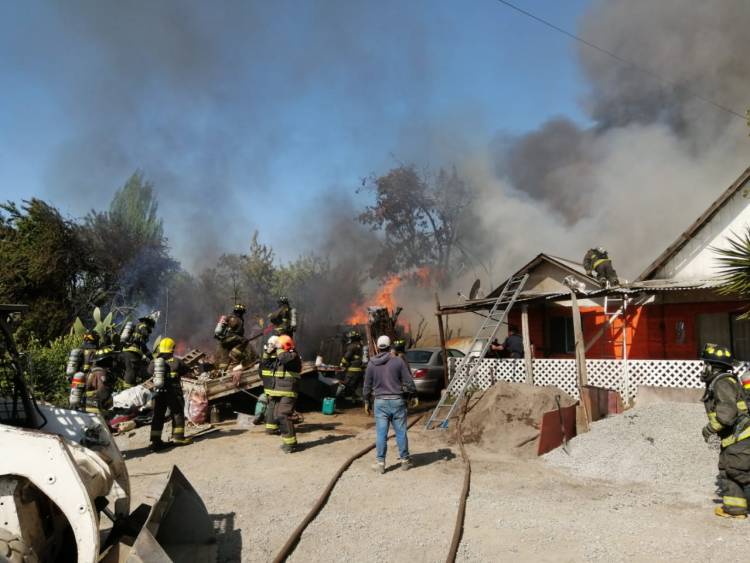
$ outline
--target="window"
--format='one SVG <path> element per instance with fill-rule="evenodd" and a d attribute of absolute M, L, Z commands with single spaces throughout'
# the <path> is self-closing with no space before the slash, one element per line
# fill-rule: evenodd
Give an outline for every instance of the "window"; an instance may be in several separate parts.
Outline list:
<path fill-rule="evenodd" d="M 427 364 L 432 356 L 432 352 L 428 350 L 408 350 L 406 353 L 406 357 L 407 361 L 411 364 Z"/>
<path fill-rule="evenodd" d="M 711 313 L 697 315 L 698 354 L 702 350 L 705 344 L 712 343 L 721 345 L 732 348 L 732 343 L 729 314 L 727 313 Z"/>
<path fill-rule="evenodd" d="M 447 351 L 449 356 L 452 357 L 456 358 L 460 358 L 465 356 L 465 354 L 459 350 L 453 349 L 448 349 Z"/>
<path fill-rule="evenodd" d="M 573 324 L 572 318 L 567 316 L 553 317 L 549 318 L 550 351 L 554 354 L 567 354 L 574 353 L 575 349 L 575 342 Z"/>
<path fill-rule="evenodd" d="M 739 315 L 735 314 L 731 318 L 732 346 L 733 353 L 736 359 L 746 361 L 750 361 L 750 320 L 739 319 Z"/>
<path fill-rule="evenodd" d="M 698 354 L 706 343 L 713 343 L 728 346 L 737 360 L 750 361 L 750 320 L 741 320 L 738 314 L 720 313 L 712 313 L 710 314 L 702 314 L 697 316 L 698 343 Z"/>
<path fill-rule="evenodd" d="M 686 324 L 684 320 L 677 320 L 675 323 L 675 344 L 685 344 L 686 340 Z"/>

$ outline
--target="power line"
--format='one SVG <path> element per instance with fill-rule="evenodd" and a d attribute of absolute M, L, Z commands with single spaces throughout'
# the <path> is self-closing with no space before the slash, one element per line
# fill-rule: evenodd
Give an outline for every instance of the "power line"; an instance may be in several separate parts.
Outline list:
<path fill-rule="evenodd" d="M 625 65 L 629 66 L 656 79 L 664 85 L 682 89 L 689 95 L 733 116 L 738 117 L 744 121 L 748 118 L 740 113 L 711 99 L 690 90 L 679 85 L 672 80 L 664 78 L 655 72 L 640 66 L 635 63 L 616 54 L 562 28 L 506 0 L 496 0 L 497 2 L 558 32 L 584 45 L 610 57 Z"/>

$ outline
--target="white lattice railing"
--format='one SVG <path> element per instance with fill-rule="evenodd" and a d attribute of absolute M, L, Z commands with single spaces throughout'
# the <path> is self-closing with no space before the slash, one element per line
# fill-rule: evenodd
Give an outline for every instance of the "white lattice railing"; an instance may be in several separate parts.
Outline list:
<path fill-rule="evenodd" d="M 698 388 L 704 386 L 699 378 L 703 363 L 698 360 L 627 360 L 627 373 L 621 360 L 587 360 L 588 384 L 616 390 L 629 400 L 636 396 L 638 385 L 684 388 Z M 533 384 L 543 386 L 553 385 L 562 389 L 572 396 L 578 398 L 576 379 L 576 365 L 574 359 L 534 359 L 532 362 Z M 526 378 L 524 359 L 483 359 L 474 383 L 478 388 L 485 389 L 497 381 L 525 382 Z M 451 378 L 454 372 L 456 359 L 451 357 L 449 367 Z M 450 390 L 459 387 L 462 381 L 451 379 Z"/>

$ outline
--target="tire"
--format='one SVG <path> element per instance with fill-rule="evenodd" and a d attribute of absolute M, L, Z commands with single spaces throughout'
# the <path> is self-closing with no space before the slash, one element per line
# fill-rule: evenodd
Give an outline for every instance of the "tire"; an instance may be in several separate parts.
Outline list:
<path fill-rule="evenodd" d="M 37 557 L 29 547 L 25 544 L 21 538 L 4 529 L 0 529 L 0 563 L 38 563 L 39 561 Z"/>

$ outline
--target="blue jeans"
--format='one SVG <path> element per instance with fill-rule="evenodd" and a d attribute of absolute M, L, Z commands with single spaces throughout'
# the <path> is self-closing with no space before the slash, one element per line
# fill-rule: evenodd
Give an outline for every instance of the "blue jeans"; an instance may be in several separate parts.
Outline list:
<path fill-rule="evenodd" d="M 376 458 L 378 462 L 384 462 L 387 449 L 387 437 L 390 425 L 393 425 L 401 459 L 408 459 L 409 455 L 406 423 L 407 417 L 406 402 L 402 399 L 378 399 L 376 398 L 374 402 L 374 410 L 376 426 Z"/>

